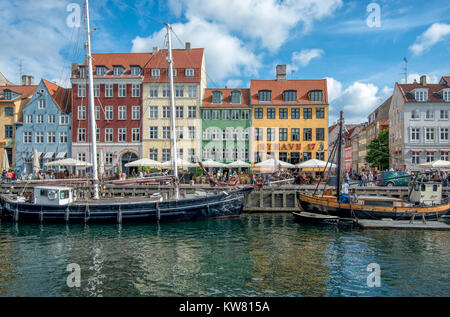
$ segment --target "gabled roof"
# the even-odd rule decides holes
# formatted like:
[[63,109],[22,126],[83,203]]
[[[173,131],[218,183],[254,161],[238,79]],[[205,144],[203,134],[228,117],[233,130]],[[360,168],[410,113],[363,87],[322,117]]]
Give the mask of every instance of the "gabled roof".
[[[324,104],[328,104],[327,83],[326,79],[319,79],[315,80],[284,80],[280,81],[274,80],[251,80],[251,104],[253,105],[257,104],[262,105],[266,104],[281,105],[305,105]],[[287,90],[297,90],[297,102],[285,102],[283,99],[283,92]],[[323,94],[323,102],[311,102],[309,99],[309,92],[313,90],[322,90]],[[271,90],[272,100],[271,102],[260,102],[258,98],[258,90]]]
[[[26,98],[32,96],[35,91],[37,87],[37,85],[14,85],[10,86],[0,86],[0,94],[3,96],[0,96],[0,102],[12,102]],[[11,100],[5,100],[4,97],[4,91],[6,90],[10,90],[19,94],[21,95]]]
[[11,82],[10,82],[0,71],[0,86],[6,86],[15,85]]
[[[203,100],[202,107],[213,108],[222,108],[235,107],[237,108],[248,107],[250,106],[250,102],[249,98],[250,94],[250,90],[243,88],[228,88],[222,89],[206,88],[205,93]],[[222,103],[218,104],[212,103],[212,95],[214,91],[218,91],[222,92]],[[234,91],[239,91],[241,94],[241,103],[239,104],[231,103],[231,93]]]
[[44,79],[42,79],[42,80],[53,100],[58,107],[62,112],[69,113],[71,112],[71,94],[72,90],[61,87],[55,84]]
[[[443,102],[442,97],[439,93],[444,89],[448,87],[443,84],[426,84],[425,86],[419,83],[403,84],[396,83],[396,87],[397,85],[405,101],[406,102],[416,102],[413,92],[416,89],[428,89],[428,102]],[[422,103],[424,102],[419,102]]]
[[441,81],[440,79],[440,84],[444,85],[448,85],[446,86],[450,87],[450,76],[442,76]]

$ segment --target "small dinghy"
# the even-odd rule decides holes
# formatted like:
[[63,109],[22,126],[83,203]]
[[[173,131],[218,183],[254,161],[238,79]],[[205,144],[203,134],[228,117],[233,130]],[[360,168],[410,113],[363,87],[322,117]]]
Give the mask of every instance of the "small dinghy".
[[338,224],[339,222],[339,217],[330,215],[319,214],[315,213],[306,212],[302,211],[303,212],[293,212],[294,220],[297,221],[306,223],[323,224]]

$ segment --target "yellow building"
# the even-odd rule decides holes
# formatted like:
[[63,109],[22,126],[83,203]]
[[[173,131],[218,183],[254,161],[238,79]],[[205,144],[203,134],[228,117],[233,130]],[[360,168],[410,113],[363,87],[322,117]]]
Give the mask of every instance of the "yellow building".
[[252,129],[250,158],[252,163],[263,161],[271,157],[294,164],[314,158],[327,161],[328,157],[328,103],[326,79],[314,80],[286,80],[286,65],[277,65],[277,80],[251,80]]
[[[176,49],[172,51],[174,63],[174,85],[176,116],[176,127],[178,158],[193,162],[195,158],[201,156],[201,123],[200,108],[206,86],[206,75],[203,49],[191,49],[188,42],[185,49]],[[152,58],[146,67],[144,75],[143,92],[143,114],[142,118],[143,138],[143,157],[163,162],[171,159],[170,114],[169,81],[167,74],[168,66],[166,58],[167,50],[155,50]]]
[[22,120],[22,110],[30,100],[37,87],[36,85],[12,85],[10,86],[0,86],[0,165],[0,170],[2,171],[5,149],[8,157],[8,164],[12,170],[14,168],[15,136],[15,124]]

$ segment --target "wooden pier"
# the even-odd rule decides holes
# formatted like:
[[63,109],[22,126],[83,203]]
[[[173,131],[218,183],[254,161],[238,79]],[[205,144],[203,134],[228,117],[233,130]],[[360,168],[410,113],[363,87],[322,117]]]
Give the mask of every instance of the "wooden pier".
[[366,220],[360,219],[355,222],[360,228],[366,229],[401,229],[430,230],[450,230],[450,225],[439,221],[428,221],[416,220],[412,222],[408,220]]

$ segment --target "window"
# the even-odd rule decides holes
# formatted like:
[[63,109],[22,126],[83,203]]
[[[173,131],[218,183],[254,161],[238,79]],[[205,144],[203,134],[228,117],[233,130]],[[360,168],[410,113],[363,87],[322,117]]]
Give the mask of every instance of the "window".
[[267,111],[267,119],[275,119],[276,117],[276,109],[274,108],[268,108]]
[[292,128],[291,131],[291,141],[300,141],[300,129],[298,128]]
[[233,148],[232,151],[232,158],[230,158],[234,161],[238,160],[238,150],[237,148]]
[[325,118],[325,109],[321,107],[320,108],[316,108],[316,117],[317,119],[321,119]]
[[68,135],[66,131],[62,131],[64,132],[60,132],[59,135],[59,142],[62,143],[67,143],[68,141]]
[[156,85],[151,85],[150,88],[150,98],[157,98],[158,96],[158,86]]
[[323,152],[316,152],[316,159],[324,161],[325,159],[325,153]]
[[449,161],[449,153],[447,152],[441,152],[441,160],[448,161]]
[[195,85],[189,85],[188,88],[188,94],[189,98],[196,98],[197,96],[197,86]]
[[113,97],[113,84],[105,84],[105,97]]
[[33,116],[31,115],[26,115],[25,118],[25,123],[28,124],[32,124],[33,122]]
[[448,102],[449,100],[450,102],[450,90],[444,90],[443,93],[443,100]]
[[316,140],[319,141],[324,141],[325,139],[325,132],[324,128],[316,128]]
[[230,120],[230,114],[229,110],[222,110],[222,120]]
[[210,120],[211,116],[211,112],[208,110],[203,110],[202,116],[203,118],[203,120]]
[[292,108],[291,111],[291,118],[294,119],[299,119],[300,117],[300,108]]
[[12,138],[13,136],[13,126],[11,125],[5,125],[5,138]]
[[279,128],[279,141],[287,141],[288,137],[287,138],[288,130],[287,128]]
[[160,77],[160,69],[151,69],[151,77]]
[[183,159],[183,149],[181,148],[179,149],[178,150],[178,158]]
[[86,67],[83,66],[82,68],[80,65],[79,72],[79,78],[86,78]]
[[46,100],[42,99],[38,101],[38,109],[45,109],[45,101]]
[[274,141],[275,139],[275,128],[267,128],[267,141]]
[[447,120],[448,118],[448,110],[440,110],[440,119],[443,120]]
[[78,106],[78,120],[86,120],[86,106]]
[[126,142],[126,133],[127,129],[125,128],[119,128],[118,131],[118,142]]
[[11,100],[12,98],[12,92],[9,90],[4,90],[4,99],[7,100]]
[[184,86],[182,85],[176,85],[175,88],[175,97],[184,97]]
[[233,141],[237,141],[239,136],[239,130],[236,128],[232,130],[232,139]]
[[279,118],[282,119],[288,119],[288,109],[286,108],[280,108],[279,111]]
[[188,109],[188,118],[196,118],[197,111],[197,107],[195,106],[189,106]]
[[95,106],[95,120],[100,120],[100,106]]
[[86,142],[86,129],[84,128],[78,128],[78,139],[77,137],[78,142]]
[[218,110],[213,110],[212,113],[212,120],[220,120],[220,111]]
[[249,110],[242,110],[241,113],[241,119],[244,120],[249,120]]
[[12,116],[14,115],[14,111],[13,107],[5,107],[5,116]]
[[77,159],[80,161],[86,161],[86,153],[78,153],[77,155]]
[[261,128],[256,128],[254,129],[255,133],[255,140],[258,141],[262,141],[263,139],[263,129]]
[[140,97],[140,84],[132,84],[132,97]]
[[163,85],[162,88],[162,97],[165,98],[169,97],[169,87],[167,85]]
[[132,66],[131,69],[131,76],[139,76],[141,73],[141,68],[138,66]]
[[217,128],[213,128],[212,131],[212,140],[219,140],[220,138],[220,130]]
[[132,128],[132,142],[139,142],[140,140],[140,128]]
[[203,129],[203,140],[210,140],[211,136],[210,134],[210,130],[209,129],[205,129],[204,131]]
[[314,91],[310,91],[310,101],[315,102],[321,102],[322,100],[322,95],[323,95],[321,90],[312,90]]
[[176,138],[182,140],[180,139],[184,139],[184,127],[180,126],[177,126],[176,129]]
[[255,119],[263,119],[263,108],[256,108],[255,111]]
[[163,106],[162,113],[162,118],[169,118],[170,116],[170,110],[169,106]]
[[168,126],[164,126],[163,129],[163,139],[170,139],[170,127]]
[[172,69],[173,73],[173,77],[177,77],[177,69],[175,68]]
[[303,131],[303,140],[306,141],[312,141],[312,129],[310,128],[304,128]]
[[158,159],[158,149],[153,149],[155,148],[149,150],[149,157],[152,161],[153,160],[157,161]]
[[54,132],[47,132],[47,143],[56,143],[56,133]]
[[279,160],[285,162],[287,162],[288,158],[287,157],[287,152],[279,152]]
[[132,106],[132,120],[140,120],[140,106]]
[[112,165],[113,161],[113,153],[111,152],[106,152],[105,155],[105,165]]
[[149,139],[158,139],[158,127],[156,126],[151,126],[149,129]]
[[304,115],[304,119],[312,119],[312,108],[304,108],[303,115],[304,113],[303,117]]
[[231,99],[230,103],[235,104],[240,104],[241,102],[241,93],[238,91],[232,91],[231,94]]
[[412,152],[411,155],[412,160],[412,164],[419,164],[420,162],[420,153],[416,152]]
[[169,149],[163,149],[162,152],[162,160],[163,162],[171,160],[171,150]]
[[222,102],[222,92],[218,91],[213,91],[212,94],[212,103],[215,104],[221,104]]
[[420,141],[420,128],[411,128],[411,141]]
[[113,142],[113,128],[106,128],[105,131],[105,142]]
[[102,66],[97,66],[96,69],[96,75],[99,76],[104,76],[106,73],[106,68]]
[[79,84],[78,87],[78,97],[86,97],[86,85],[84,84]]
[[194,69],[188,68],[189,69],[185,69],[185,77],[194,77]]
[[242,148],[241,151],[241,159],[244,161],[248,161],[249,159],[249,150],[246,148]]
[[448,141],[449,139],[449,128],[440,128],[440,141]]
[[434,111],[432,110],[427,110],[426,113],[426,119],[434,119]]
[[427,91],[425,90],[419,90],[415,92],[415,100],[418,101],[427,101],[428,97]]
[[196,138],[196,131],[194,126],[189,126],[188,129],[188,138],[192,140],[195,140]]
[[420,119],[420,111],[416,109],[412,111],[411,115],[411,119]]
[[60,125],[68,125],[69,123],[69,115],[61,115],[60,118]]
[[259,152],[254,152],[254,162],[257,163],[261,162],[262,160],[261,153]]
[[126,106],[119,106],[118,109],[118,120],[126,120],[127,117],[126,112]]
[[228,129],[223,129],[222,132],[222,140],[230,140],[230,130]]
[[427,152],[426,155],[426,162],[430,162],[434,161],[434,152]]
[[239,110],[232,110],[231,115],[232,113],[232,120],[239,120]]
[[158,107],[156,106],[150,106],[149,109],[149,118],[152,119],[157,119],[158,117]]
[[284,91],[284,101],[287,102],[293,102],[297,101],[296,92],[295,90],[286,90],[288,91]]
[[113,106],[106,106],[105,109],[105,120],[113,120]]
[[121,76],[123,73],[123,68],[120,66],[114,66],[113,69],[113,75],[116,76]]
[[44,115],[40,114],[38,114],[37,117],[36,123],[39,124],[43,124],[44,120]]
[[100,97],[100,84],[94,84],[94,97]]
[[182,106],[177,106],[176,109],[176,118],[183,118],[184,116],[184,107]]
[[434,141],[435,137],[435,129],[433,128],[425,128],[425,141],[431,142]]
[[30,131],[24,131],[23,139],[23,143],[32,143],[32,132]]
[[266,102],[271,101],[271,91],[269,90],[260,90],[258,93],[258,98],[260,102]]
[[312,156],[311,152],[303,152],[303,161],[306,161],[311,159],[312,157]]
[[126,97],[126,86],[128,85],[124,84],[119,84],[118,87],[118,97]]

